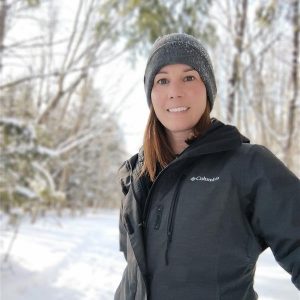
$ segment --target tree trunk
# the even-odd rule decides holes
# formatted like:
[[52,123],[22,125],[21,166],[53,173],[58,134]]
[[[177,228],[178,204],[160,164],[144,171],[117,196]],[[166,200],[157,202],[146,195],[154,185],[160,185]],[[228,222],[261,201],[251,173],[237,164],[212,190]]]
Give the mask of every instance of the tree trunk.
[[298,60],[299,56],[299,40],[300,24],[299,17],[300,19],[299,6],[299,0],[294,0],[292,3],[293,19],[292,17],[293,35],[293,43],[292,66],[291,72],[292,86],[292,97],[289,103],[288,120],[287,118],[288,126],[288,133],[287,140],[285,148],[285,152],[286,162],[289,167],[291,167],[292,161],[292,152],[291,154],[293,139],[293,134],[295,130],[296,116],[296,105],[299,94],[299,82],[298,78],[299,74]]
[[243,50],[244,35],[246,24],[248,5],[248,0],[243,0],[241,11],[238,6],[238,1],[236,7],[237,14],[236,18],[236,34],[234,42],[234,45],[237,50],[233,60],[232,74],[229,80],[229,89],[228,102],[227,117],[229,122],[233,121],[235,113],[235,109],[237,98],[237,87],[239,86],[240,82],[241,65],[241,61],[240,61]]
[[0,71],[2,68],[2,59],[4,47],[5,27],[6,21],[6,17],[7,9],[6,0],[0,0]]

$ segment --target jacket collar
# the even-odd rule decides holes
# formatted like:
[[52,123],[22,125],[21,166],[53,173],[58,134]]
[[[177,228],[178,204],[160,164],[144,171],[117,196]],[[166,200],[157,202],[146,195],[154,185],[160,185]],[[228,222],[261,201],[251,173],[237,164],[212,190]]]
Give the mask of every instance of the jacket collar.
[[[211,125],[205,133],[193,142],[177,157],[176,161],[187,158],[193,158],[199,156],[199,155],[215,153],[233,150],[241,146],[242,143],[250,143],[250,140],[239,132],[237,128],[231,125],[226,125],[213,117]],[[141,147],[138,153],[131,157],[127,162],[126,167],[126,171],[129,176],[133,176],[134,178],[138,178],[138,175],[143,165],[144,158],[144,154],[143,147]]]
[[236,127],[230,125],[226,125],[218,120],[216,119],[212,119],[212,123],[208,130],[201,136],[197,139],[188,147],[180,154],[179,158],[193,157],[198,155],[214,153],[232,150],[239,147],[243,143],[248,143],[251,141],[241,134]]

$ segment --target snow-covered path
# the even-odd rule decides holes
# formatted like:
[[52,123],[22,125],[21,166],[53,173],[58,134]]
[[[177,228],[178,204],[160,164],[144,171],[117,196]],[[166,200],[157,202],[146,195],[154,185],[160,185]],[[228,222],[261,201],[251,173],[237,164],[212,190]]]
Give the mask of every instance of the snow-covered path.
[[[19,234],[12,249],[10,263],[1,266],[1,300],[58,300],[63,299],[82,300],[113,300],[113,293],[120,280],[125,264],[123,256],[118,250],[118,212],[104,210],[97,213],[73,218],[68,216],[58,219],[54,217],[47,217],[33,225],[26,223],[21,226]],[[268,250],[260,259],[257,269],[256,288],[260,296],[259,300],[300,300],[300,294],[290,282],[289,275],[276,264]],[[7,248],[12,232],[4,228],[2,223],[1,232],[1,257]]]
[[[125,266],[123,255],[118,250],[117,212],[104,211],[95,215],[91,215],[81,217],[47,218],[33,225],[27,224],[22,225],[11,254],[12,263],[2,268],[2,300],[50,300],[70,299],[74,300],[85,299],[95,300],[104,299],[113,299],[113,292],[121,278],[122,270]],[[1,235],[3,239],[2,250],[6,249],[9,238],[13,233],[5,231]]]

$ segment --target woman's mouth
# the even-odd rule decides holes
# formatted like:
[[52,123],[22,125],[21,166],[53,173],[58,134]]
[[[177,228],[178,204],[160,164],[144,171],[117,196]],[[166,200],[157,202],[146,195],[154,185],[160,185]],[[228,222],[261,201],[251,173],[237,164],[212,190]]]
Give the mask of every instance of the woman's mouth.
[[185,111],[189,109],[189,107],[185,107],[183,106],[181,107],[176,107],[167,109],[168,112],[176,113],[177,112],[181,112]]

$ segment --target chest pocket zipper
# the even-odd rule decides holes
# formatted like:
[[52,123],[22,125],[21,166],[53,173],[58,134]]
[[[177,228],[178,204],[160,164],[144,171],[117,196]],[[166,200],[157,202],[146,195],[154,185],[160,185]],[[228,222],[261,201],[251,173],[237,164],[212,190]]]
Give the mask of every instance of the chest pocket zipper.
[[169,264],[169,260],[168,256],[170,245],[172,241],[172,237],[173,233],[175,216],[180,192],[181,185],[186,176],[184,173],[179,180],[175,190],[174,194],[170,208],[170,210],[167,227],[167,243],[165,253],[165,264],[167,265]]
[[162,217],[163,207],[162,205],[158,205],[156,209],[156,216],[154,228],[155,230],[159,230],[161,222]]

